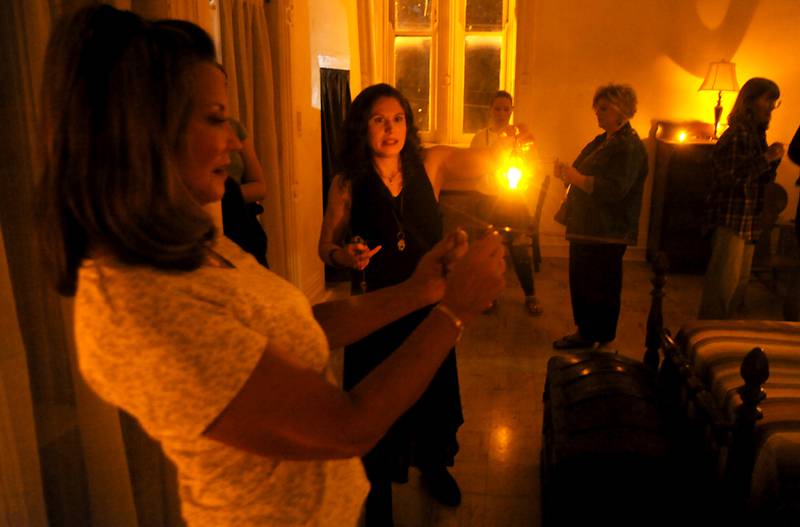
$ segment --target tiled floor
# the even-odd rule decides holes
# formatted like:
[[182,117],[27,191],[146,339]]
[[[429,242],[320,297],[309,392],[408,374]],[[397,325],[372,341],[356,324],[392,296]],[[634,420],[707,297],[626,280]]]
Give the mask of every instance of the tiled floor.
[[[495,313],[484,316],[466,330],[458,349],[458,363],[465,422],[459,432],[460,451],[453,472],[463,492],[463,502],[458,508],[446,508],[435,503],[422,489],[418,473],[412,468],[408,484],[394,485],[394,511],[396,527],[453,526],[539,526],[539,451],[541,444],[542,392],[547,360],[553,353],[551,342],[573,330],[567,279],[567,261],[563,259],[546,259],[536,277],[537,292],[544,310],[541,317],[532,317],[523,309],[523,297],[512,271],[508,271],[507,286]],[[645,324],[650,303],[651,271],[647,262],[626,262],[624,270],[623,307],[617,338],[610,346],[631,357],[642,358]],[[702,276],[677,275],[669,277],[664,302],[665,325],[674,328],[694,317],[698,305]],[[748,318],[780,318],[780,305],[763,285],[754,281],[748,293]]]

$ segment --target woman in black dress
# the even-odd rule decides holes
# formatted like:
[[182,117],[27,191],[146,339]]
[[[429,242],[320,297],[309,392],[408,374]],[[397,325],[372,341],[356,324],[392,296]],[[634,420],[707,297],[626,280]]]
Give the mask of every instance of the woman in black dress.
[[[471,150],[439,145],[422,149],[409,103],[399,91],[386,83],[365,88],[354,100],[345,122],[345,143],[340,154],[341,171],[332,182],[319,242],[319,255],[326,264],[353,269],[353,293],[367,292],[399,283],[411,274],[421,256],[442,238],[442,223],[437,197],[444,181],[449,189],[477,184],[486,168],[494,163],[490,149]],[[447,470],[459,449],[455,434],[463,421],[454,348],[418,402],[396,422],[383,439],[363,459],[371,487],[366,506],[367,526],[392,525],[391,482],[406,482],[409,464],[420,468],[426,488],[438,502],[451,506],[459,505],[461,496],[457,483]],[[344,349],[344,388],[348,390],[390,355],[426,316],[430,306],[405,317]]]

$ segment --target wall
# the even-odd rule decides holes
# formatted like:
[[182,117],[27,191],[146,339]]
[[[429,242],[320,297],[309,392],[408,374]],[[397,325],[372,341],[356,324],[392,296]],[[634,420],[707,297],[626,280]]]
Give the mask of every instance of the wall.
[[[800,101],[794,95],[800,93],[800,70],[794,57],[797,51],[797,22],[800,18],[800,3],[795,0],[676,0],[669,2],[570,0],[531,0],[520,5],[515,121],[529,124],[535,135],[546,166],[551,166],[554,158],[571,161],[585,143],[599,133],[591,107],[592,94],[598,85],[612,81],[632,83],[639,96],[639,110],[631,123],[644,139],[648,136],[652,120],[673,120],[694,119],[712,122],[716,93],[696,91],[704,77],[709,62],[724,58],[736,63],[739,85],[752,76],[762,76],[775,80],[782,89],[783,104],[774,114],[767,140],[789,142],[800,121]],[[563,195],[560,184],[552,185],[542,217],[542,235],[545,254],[564,254],[563,228],[553,222],[552,217]],[[794,184],[799,170],[786,158],[779,169],[778,180],[789,192],[791,200],[783,216],[792,217],[798,199]],[[649,218],[649,183],[640,225],[639,247],[646,247],[647,222]],[[723,121],[735,100],[735,93],[723,93]],[[634,256],[641,256],[642,251],[631,251]]]
[[[309,0],[288,3],[291,8],[292,29],[291,34],[291,103],[293,167],[290,198],[293,202],[294,240],[288,243],[288,248],[294,247],[296,262],[296,284],[312,299],[320,298],[324,291],[324,267],[317,254],[317,244],[322,218],[321,116],[319,109],[319,56],[332,57],[357,68],[358,62],[358,50],[351,32],[356,32],[357,20],[354,2],[346,0]],[[360,68],[351,73],[351,78],[359,79]]]

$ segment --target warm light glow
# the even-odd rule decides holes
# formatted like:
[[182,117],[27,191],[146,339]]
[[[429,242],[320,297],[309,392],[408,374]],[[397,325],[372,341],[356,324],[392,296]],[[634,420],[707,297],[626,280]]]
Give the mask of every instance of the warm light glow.
[[508,426],[500,425],[493,428],[491,433],[490,450],[490,455],[492,459],[499,461],[505,461],[508,457],[510,447],[512,438],[512,431]]
[[680,130],[678,134],[678,142],[683,143],[686,141],[687,137],[687,132],[684,130]]
[[513,153],[505,163],[501,163],[497,175],[498,182],[502,190],[516,192],[523,191],[527,188],[530,177],[530,170],[528,166],[518,154]]
[[468,47],[473,47],[478,48],[483,47],[495,49],[500,49],[502,44],[502,37],[493,35],[489,36],[467,35],[465,38],[465,42]]
[[513,190],[517,189],[522,178],[522,170],[518,167],[514,166],[510,166],[507,171],[506,175],[507,179],[508,187]]
[[406,48],[424,47],[429,45],[430,37],[424,36],[414,37],[416,36],[404,36],[400,37],[395,37],[395,49]]

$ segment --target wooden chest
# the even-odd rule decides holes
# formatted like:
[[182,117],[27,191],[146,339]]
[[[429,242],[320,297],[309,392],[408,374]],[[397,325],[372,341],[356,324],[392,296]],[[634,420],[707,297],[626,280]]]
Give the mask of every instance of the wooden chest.
[[595,524],[600,520],[606,520],[612,525],[629,524],[650,525],[661,524],[659,518],[667,520],[658,510],[663,509],[666,492],[670,481],[670,451],[663,417],[659,407],[654,374],[641,363],[616,354],[605,352],[589,352],[572,355],[555,356],[549,360],[544,396],[543,444],[541,458],[543,522],[547,525],[571,525],[588,520]]

